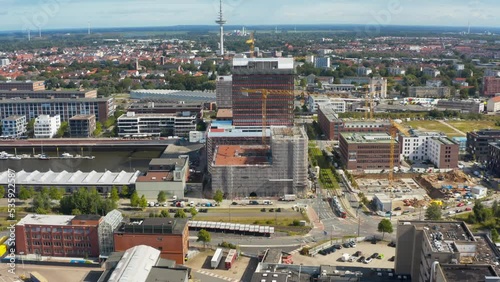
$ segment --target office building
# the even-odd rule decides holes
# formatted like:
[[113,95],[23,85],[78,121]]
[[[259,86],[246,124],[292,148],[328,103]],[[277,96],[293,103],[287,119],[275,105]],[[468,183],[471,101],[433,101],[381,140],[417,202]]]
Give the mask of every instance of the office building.
[[459,144],[455,141],[450,138],[446,137],[433,137],[428,140],[429,152],[429,159],[437,168],[444,169],[454,169],[458,167],[459,149]]
[[[38,191],[44,188],[52,188],[50,187],[62,188],[68,193],[74,192],[83,187],[90,188],[95,188],[100,193],[110,193],[113,187],[117,187],[120,192],[123,186],[125,186],[131,191],[135,186],[136,179],[140,175],[140,171],[128,172],[123,171],[119,172],[110,172],[112,171],[98,172],[95,171],[87,172],[78,171],[74,172],[69,172],[64,170],[60,172],[54,172],[50,170],[46,172],[41,172],[36,170],[32,172],[27,172],[23,170],[16,172],[16,185],[20,186],[32,187]],[[0,174],[0,185],[7,187],[9,180],[9,171],[2,171]]]
[[24,116],[18,115],[15,115],[2,119],[2,136],[7,137],[13,138],[17,138],[24,135],[27,131],[27,127],[26,129],[27,124],[26,117]]
[[152,159],[149,164],[149,169],[146,175],[140,176],[137,179],[135,183],[135,189],[140,196],[144,195],[149,200],[156,200],[158,195],[163,190],[169,199],[175,196],[180,199],[184,197],[184,193],[186,188],[186,183],[189,176],[189,157],[184,155],[177,158],[164,158]]
[[228,75],[230,76],[218,76],[216,82],[216,98],[217,108],[220,109],[228,109],[232,108],[232,76]]
[[487,103],[487,111],[490,113],[496,113],[500,111],[500,96],[495,96],[497,97],[490,98]]
[[490,76],[492,77],[483,77],[483,95],[486,96],[495,96],[500,93],[500,77],[496,77]]
[[145,245],[156,249],[160,251],[160,256],[165,259],[173,260],[178,264],[184,264],[185,259],[189,248],[189,235],[187,219],[173,218],[144,218],[146,219],[129,222],[124,222],[115,230],[114,237],[115,251],[125,251],[139,245]]
[[397,224],[396,237],[395,274],[408,280],[420,282],[433,281],[453,282],[468,281],[498,281],[498,274],[499,267],[496,259],[500,253],[495,245],[488,236],[481,234],[473,235],[464,222],[450,221],[399,221]]
[[34,128],[34,134],[35,138],[51,138],[56,135],[59,128],[60,128],[61,124],[60,116],[58,115],[53,116],[45,115],[40,115],[35,119]]
[[411,86],[413,87],[408,87],[408,97],[425,98],[446,98],[450,97],[451,93],[450,88],[448,87],[429,87],[415,86]]
[[317,68],[330,68],[331,66],[331,58],[329,57],[315,57],[314,60],[314,67]]
[[493,142],[489,143],[488,153],[489,153],[487,160],[486,166],[489,171],[496,177],[500,177],[500,143],[498,140],[497,142]]
[[400,166],[400,146],[398,141],[394,139],[394,167],[391,168],[390,160],[391,144],[391,136],[386,133],[350,133],[342,132],[339,137],[339,147],[341,159],[347,170],[385,170]]
[[286,194],[302,195],[307,187],[308,145],[307,135],[303,127],[271,127],[271,137],[270,146],[254,145],[219,145],[214,149],[212,164],[212,186],[223,191],[230,198],[255,195],[260,197],[271,196],[282,196]]
[[170,282],[188,282],[190,275],[190,269],[182,266],[176,266],[175,261],[164,259],[160,257],[160,251],[152,247],[144,245],[140,245],[129,248],[125,251],[112,253],[106,261],[104,266],[105,270],[101,275],[97,282]]
[[70,137],[75,138],[85,138],[92,137],[94,132],[96,129],[96,119],[95,115],[77,115],[70,118],[69,121]]
[[45,90],[45,86],[44,81],[0,81],[0,91],[23,91],[21,92],[30,91],[43,91]]
[[391,125],[388,121],[345,121],[338,117],[338,115],[334,108],[328,105],[324,106],[321,103],[318,113],[318,122],[320,127],[328,140],[339,140],[339,134],[343,132],[373,133],[380,132],[389,132]]
[[278,91],[268,93],[266,100],[266,106],[265,113],[268,126],[292,126],[294,122],[294,97],[293,93],[295,73],[293,58],[233,58],[232,78],[233,82],[232,102],[233,112],[233,124],[236,126],[262,126],[263,118],[263,92],[245,92],[244,89],[262,89]]
[[483,113],[484,111],[484,103],[478,101],[464,100],[439,100],[437,103],[437,108],[449,110],[456,110],[461,112],[462,113]]
[[114,98],[77,98],[67,99],[63,99],[0,99],[0,118],[2,119],[11,115],[24,115],[28,121],[42,115],[60,115],[61,119],[61,122],[69,121],[71,117],[82,114],[87,115],[94,114],[99,122],[104,123],[115,111]]
[[79,91],[57,90],[59,91],[43,90],[32,91],[30,90],[0,90],[0,99],[14,99],[18,98],[25,99],[29,98],[32,99],[59,99],[64,98],[68,99],[75,98],[97,98],[97,90],[83,91]]
[[371,78],[369,84],[369,88],[374,98],[378,98],[383,99],[387,98],[387,79],[382,77],[378,77],[374,78]]
[[416,161],[424,161],[429,159],[429,155],[430,151],[429,146],[429,139],[436,137],[445,137],[444,133],[438,132],[426,132],[415,130],[411,130],[411,136],[399,135],[399,141],[401,145],[401,153],[403,157],[413,162]]
[[170,101],[182,101],[187,103],[204,102],[216,102],[216,91],[197,91],[175,90],[162,90],[154,89],[148,90],[143,89],[139,90],[132,90],[130,93],[130,99],[158,99],[156,100],[164,99]]
[[127,112],[134,112],[137,114],[171,114],[195,116],[201,116],[203,110],[209,108],[208,104],[206,108],[204,103],[196,102],[192,102],[188,103],[181,101],[171,101],[163,99],[142,99],[142,100],[135,102],[128,107]]
[[102,217],[97,215],[76,215],[78,216],[28,214],[18,222],[15,226],[16,235],[15,239],[16,253],[29,255],[33,254],[50,257],[84,257],[97,258],[99,255],[99,248],[98,227],[102,220]]
[[490,154],[489,149],[489,143],[496,142],[500,140],[500,130],[482,129],[484,130],[467,132],[467,152],[475,161],[480,162],[486,162],[488,159]]
[[134,112],[128,112],[118,118],[117,124],[119,132],[119,136],[125,137],[136,136],[172,136],[189,137],[189,131],[195,131],[198,119],[196,115],[170,114],[137,114]]
[[338,98],[334,98],[330,97],[327,95],[316,94],[312,94],[307,96],[307,103],[309,111],[314,113],[318,112],[319,104],[321,104],[325,107],[327,106],[329,107],[337,113],[342,113],[346,112],[346,107],[347,105],[344,99]]

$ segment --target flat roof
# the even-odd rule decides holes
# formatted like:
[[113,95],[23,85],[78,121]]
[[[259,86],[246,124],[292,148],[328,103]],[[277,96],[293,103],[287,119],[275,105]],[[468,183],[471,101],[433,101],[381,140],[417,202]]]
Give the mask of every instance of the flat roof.
[[232,109],[219,109],[217,113],[217,118],[231,118],[233,117],[233,113]]
[[12,115],[8,117],[3,119],[3,120],[8,121],[13,121],[23,118],[25,118],[25,116],[21,115]]
[[264,147],[262,146],[240,145],[221,145],[216,148],[214,155],[214,166],[242,166],[249,165],[247,166],[258,165],[270,165],[270,150],[269,146]]
[[136,221],[130,222],[125,222],[121,224],[115,232],[122,234],[174,234],[178,235],[183,233],[188,223],[188,219],[172,218],[147,218]]
[[451,282],[454,281],[475,282],[480,281],[485,281],[485,276],[492,276],[496,278],[497,274],[491,265],[464,264],[453,265],[451,264],[441,264],[440,266],[446,279]]
[[[345,132],[341,132],[340,135],[345,139],[347,143],[354,144],[364,143],[367,144],[373,143],[382,144],[390,144],[391,142],[391,136],[387,133],[363,133]],[[395,143],[398,143],[398,140],[396,138]]]
[[187,160],[187,158],[185,157],[181,157],[177,158],[155,158],[150,160],[149,166],[178,166],[183,167],[185,164]]
[[263,261],[263,263],[267,263],[280,264],[281,262],[282,254],[282,250],[280,249],[268,249],[268,250],[265,257]]
[[88,120],[96,117],[95,116],[94,114],[85,115],[81,114],[80,115],[76,115],[72,117],[69,119],[70,121],[73,120]]
[[446,145],[458,145],[458,143],[450,138],[446,137],[433,137],[435,138],[431,138],[441,144]]
[[294,59],[292,58],[233,58],[233,66],[237,67],[248,66],[250,62],[277,62],[278,64],[278,69],[293,69],[294,67]]
[[326,117],[329,122],[337,121],[341,121],[343,120],[339,119],[338,115],[334,110],[332,105],[328,103],[320,103],[318,105],[319,107],[319,111]]
[[170,172],[150,172],[143,176],[139,176],[136,181],[136,183],[139,182],[162,182],[173,181],[173,174]]
[[16,225],[55,225],[66,226],[71,225],[71,220],[76,217],[73,215],[53,215],[31,214],[27,214],[26,216],[19,221]]

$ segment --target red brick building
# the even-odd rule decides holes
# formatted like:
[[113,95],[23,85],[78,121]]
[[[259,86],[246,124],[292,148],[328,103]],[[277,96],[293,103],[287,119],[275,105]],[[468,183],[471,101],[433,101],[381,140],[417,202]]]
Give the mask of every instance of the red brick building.
[[187,219],[157,218],[147,218],[137,222],[123,223],[114,233],[115,252],[124,251],[138,245],[146,245],[158,249],[161,253],[161,257],[166,259],[175,260],[177,264],[183,264],[188,251],[189,243],[188,241],[189,237]]
[[48,215],[28,214],[16,224],[15,228],[16,236],[16,250],[17,254],[38,254],[42,256],[69,257],[91,257],[95,258],[99,256],[99,248],[98,227],[103,217],[96,215],[79,215],[75,216],[57,215]]
[[494,96],[498,93],[500,93],[500,77],[484,77],[483,80],[483,95],[486,96]]
[[[385,133],[341,133],[339,139],[339,148],[342,162],[345,166],[347,170],[385,170],[390,169],[390,143],[391,138],[389,134]],[[394,167],[400,167],[400,153],[399,142],[395,139],[394,158]]]

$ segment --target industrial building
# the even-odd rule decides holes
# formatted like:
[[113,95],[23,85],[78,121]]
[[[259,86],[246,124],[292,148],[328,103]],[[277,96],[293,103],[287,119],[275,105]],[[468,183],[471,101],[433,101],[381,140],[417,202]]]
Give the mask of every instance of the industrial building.
[[165,99],[171,101],[182,101],[191,103],[192,102],[216,102],[216,93],[213,91],[196,91],[174,90],[160,90],[156,89],[148,90],[140,89],[142,90],[132,90],[130,94],[130,99]]
[[164,259],[160,257],[160,251],[152,247],[144,245],[139,245],[130,248],[122,252],[116,252],[112,253],[105,263],[104,270],[97,282],[157,282],[164,281],[189,282],[190,269],[180,266],[176,266],[175,261]]
[[345,121],[340,118],[334,108],[327,104],[320,104],[318,115],[318,121],[319,125],[322,130],[323,134],[330,140],[339,140],[339,134],[343,132],[373,133],[380,132],[388,132],[391,126],[390,122],[386,121]]
[[87,257],[96,258],[100,255],[99,250],[98,225],[102,222],[102,217],[97,215],[50,215],[28,214],[15,225],[15,245],[17,254],[36,254],[41,256],[58,257]]
[[69,125],[70,137],[75,138],[87,138],[93,136],[97,126],[96,123],[96,116],[92,114],[93,115],[78,115],[74,116],[69,119]]
[[399,141],[401,145],[400,152],[403,157],[413,162],[418,161],[430,161],[438,168],[442,169],[457,168],[460,149],[460,144],[456,141],[447,137],[442,133],[438,132],[423,132],[415,130],[411,130],[412,136],[399,135]]
[[292,91],[294,88],[295,71],[293,58],[234,58],[232,72],[232,94],[233,124],[236,126],[262,126],[263,118],[263,92],[245,92],[244,89],[261,89],[281,91],[281,93],[273,92],[269,92],[267,96],[265,112],[268,126],[292,126],[294,123],[294,96]]
[[184,155],[177,158],[166,158],[152,159],[149,164],[149,171],[144,175],[138,177],[135,183],[135,189],[140,197],[143,195],[149,200],[156,200],[160,191],[164,191],[169,199],[175,196],[178,198],[183,198],[189,174],[189,157]]
[[499,177],[500,177],[500,142],[496,141],[498,142],[493,142],[489,143],[488,153],[487,164],[487,168],[494,176]]
[[169,114],[137,114],[134,112],[127,112],[127,113],[119,117],[117,123],[119,136],[123,137],[138,136],[172,136],[189,137],[189,131],[195,131],[198,119],[197,115]]
[[500,130],[483,129],[479,131],[473,131],[467,132],[467,153],[471,155],[474,160],[478,162],[487,162],[490,155],[489,150],[490,150],[489,145],[490,143],[500,141]]
[[144,245],[152,247],[160,251],[160,256],[165,259],[173,260],[178,264],[184,264],[185,259],[189,248],[189,241],[188,220],[177,218],[146,218],[144,219],[128,222],[123,222],[114,233],[114,237],[115,251],[124,251],[138,245]]
[[216,98],[217,108],[220,109],[228,109],[232,108],[232,76],[228,75],[230,76],[218,76],[216,82]]
[[255,145],[219,145],[214,149],[212,164],[212,189],[220,189],[230,198],[254,195],[259,196],[281,196],[285,194],[303,194],[307,188],[308,140],[305,130],[301,127],[286,128],[282,127],[270,127],[271,135],[270,146]]
[[451,93],[451,91],[449,87],[434,87],[414,86],[410,86],[412,87],[408,87],[408,97],[427,98],[446,98],[450,97]]
[[485,109],[485,107],[484,103],[478,101],[464,100],[439,100],[437,103],[437,108],[449,110],[454,110],[459,111],[462,113],[483,113]]
[[81,114],[94,114],[99,122],[104,123],[115,111],[114,98],[63,98],[59,99],[0,99],[0,120],[11,115],[24,115],[28,121],[42,115],[61,115],[61,122],[67,121],[73,116]]
[[[64,188],[67,193],[71,193],[82,187],[95,187],[99,193],[106,193],[110,192],[114,185],[116,187],[121,191],[122,186],[127,186],[130,192],[134,187],[136,179],[140,175],[140,171],[132,172],[127,172],[123,171],[119,172],[113,172],[109,171],[103,172],[98,172],[94,171],[90,172],[80,172],[82,171],[70,172],[65,171],[57,172],[50,171],[44,172],[35,171],[29,172],[22,170],[17,172],[16,173],[16,186],[21,187],[32,187],[36,190],[40,190],[45,187],[46,188],[56,187],[57,188]],[[9,171],[0,172],[0,185],[7,187],[9,180]]]
[[391,149],[391,136],[386,133],[351,133],[344,132],[340,133],[339,142],[339,147],[341,159],[347,170],[385,170],[400,166],[400,144],[397,140],[393,140],[394,144],[394,167],[391,167],[390,161]]
[[406,276],[408,280],[420,282],[431,281],[455,282],[464,281],[499,281],[499,268],[497,259],[500,255],[498,249],[488,236],[481,234],[473,234],[464,222],[436,221],[399,221],[397,225],[395,265],[395,274],[399,276]]
[[52,138],[57,132],[61,125],[60,115],[51,116],[47,115],[40,115],[35,119],[34,128],[34,137],[37,138]]
[[2,136],[7,137],[13,138],[17,138],[23,135],[27,132],[27,121],[25,116],[19,115],[14,115],[6,118],[2,119]]

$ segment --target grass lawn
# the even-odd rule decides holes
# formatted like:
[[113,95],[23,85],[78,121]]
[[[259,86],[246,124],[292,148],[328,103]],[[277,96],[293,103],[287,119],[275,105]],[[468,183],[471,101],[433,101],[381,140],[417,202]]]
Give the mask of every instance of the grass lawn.
[[447,123],[466,133],[474,130],[487,129],[500,129],[500,127],[496,126],[495,125],[495,121],[483,120],[479,121],[447,121]]
[[415,129],[423,131],[439,131],[444,133],[448,136],[451,137],[456,137],[463,136],[448,126],[437,121],[429,120],[421,120],[419,121],[415,121],[405,122],[405,125],[410,126],[414,129]]

